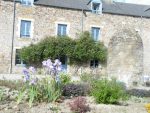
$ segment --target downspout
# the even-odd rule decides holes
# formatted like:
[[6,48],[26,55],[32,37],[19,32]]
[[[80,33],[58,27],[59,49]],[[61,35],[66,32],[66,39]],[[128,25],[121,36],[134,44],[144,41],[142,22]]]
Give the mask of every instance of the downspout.
[[83,34],[83,30],[84,28],[83,29],[84,21],[84,11],[82,7],[82,15],[81,26],[81,30]]
[[16,2],[17,1],[13,0],[13,25],[12,36],[11,49],[11,61],[10,74],[12,74],[13,62],[13,54],[14,44],[14,40],[15,28],[15,24],[16,10]]

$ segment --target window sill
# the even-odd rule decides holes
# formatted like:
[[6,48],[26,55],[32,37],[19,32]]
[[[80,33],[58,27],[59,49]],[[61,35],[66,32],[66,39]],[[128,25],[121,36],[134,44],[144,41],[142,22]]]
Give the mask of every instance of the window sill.
[[26,64],[17,64],[14,66],[19,67],[26,67]]
[[90,11],[94,14],[102,15],[100,14],[102,14],[102,11],[96,10],[95,10]]
[[21,4],[22,7],[28,7],[26,8],[30,7],[28,8],[33,7],[33,3],[32,5]]

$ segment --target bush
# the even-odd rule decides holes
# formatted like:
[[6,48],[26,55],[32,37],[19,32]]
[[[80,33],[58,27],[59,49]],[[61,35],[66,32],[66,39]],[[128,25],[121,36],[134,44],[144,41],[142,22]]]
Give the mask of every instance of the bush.
[[87,113],[85,112],[90,111],[90,109],[88,105],[87,106],[85,98],[81,97],[76,97],[73,101],[69,103],[69,105],[72,111],[76,113]]
[[112,104],[116,104],[120,101],[118,100],[126,100],[128,96],[127,96],[124,86],[120,83],[119,83],[115,80],[111,80],[111,81],[104,79],[106,80],[94,80],[92,84],[92,87],[91,94],[95,99],[97,103]]
[[75,97],[79,96],[83,96],[87,94],[88,93],[88,89],[89,89],[87,85],[83,84],[75,84],[71,83],[73,84],[68,84],[63,87],[62,91],[62,95],[65,96],[69,97],[74,96],[72,97],[76,96]]
[[66,36],[62,37],[47,37],[43,39],[43,40],[36,44],[33,44],[27,47],[24,47],[21,51],[21,58],[25,61],[26,61],[28,65],[32,65],[30,64],[41,67],[40,66],[41,61],[42,61],[49,58],[54,59],[59,58],[57,57],[68,56],[66,57],[70,58],[70,64],[76,64],[78,65],[86,63],[92,59],[96,59],[100,61],[101,62],[105,62],[107,58],[107,50],[103,43],[99,42],[95,43],[91,36],[89,32],[83,32],[85,33],[81,34],[79,38],[75,40]]

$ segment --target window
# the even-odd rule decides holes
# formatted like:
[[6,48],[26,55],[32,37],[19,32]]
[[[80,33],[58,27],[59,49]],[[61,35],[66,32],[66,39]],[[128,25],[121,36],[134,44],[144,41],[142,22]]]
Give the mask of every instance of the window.
[[21,4],[30,6],[33,5],[33,0],[21,0]]
[[100,36],[100,28],[96,27],[92,27],[92,36],[94,40],[94,41],[98,41]]
[[31,21],[21,20],[20,33],[20,37],[31,37]]
[[62,70],[65,71],[67,70],[67,57],[66,56],[62,56],[58,58],[62,64]]
[[20,57],[20,49],[16,49],[15,64],[15,65],[19,65],[17,64],[21,65],[25,65],[26,64],[25,61],[23,61]]
[[91,68],[97,68],[99,65],[99,61],[97,60],[91,60],[90,65]]
[[102,2],[98,0],[97,1],[95,0],[94,2],[94,0],[90,3],[92,4],[91,7],[92,12],[96,14],[101,14],[102,12]]
[[65,24],[58,24],[57,30],[57,34],[58,36],[62,36],[67,35],[67,25]]

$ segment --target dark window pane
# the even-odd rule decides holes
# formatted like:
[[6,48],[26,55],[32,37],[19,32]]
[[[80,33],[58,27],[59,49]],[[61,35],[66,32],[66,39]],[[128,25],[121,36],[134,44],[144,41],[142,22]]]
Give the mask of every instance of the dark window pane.
[[15,64],[15,65],[20,64],[26,64],[26,62],[25,61],[21,59],[20,54],[20,49],[16,49]]
[[20,50],[18,49],[16,49],[16,55],[15,64],[21,64],[20,54]]
[[97,68],[99,65],[99,61],[97,60],[91,60],[90,65],[91,68]]

